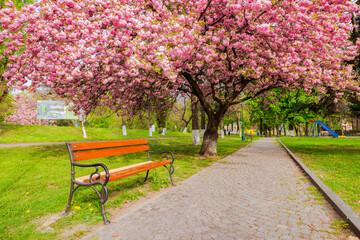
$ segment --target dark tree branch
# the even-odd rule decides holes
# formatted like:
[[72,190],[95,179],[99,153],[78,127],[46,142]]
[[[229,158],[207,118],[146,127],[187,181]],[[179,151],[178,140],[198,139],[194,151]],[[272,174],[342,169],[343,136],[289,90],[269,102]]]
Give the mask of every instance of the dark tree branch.
[[199,22],[201,19],[205,14],[205,13],[209,7],[212,1],[213,0],[209,0],[211,1],[208,1],[207,5],[204,10],[201,14],[198,19]]
[[214,23],[209,24],[209,26],[213,26],[222,20],[225,16],[226,15],[222,15],[222,16],[213,22]]
[[193,78],[190,73],[186,72],[181,72],[180,74],[187,80],[191,87],[192,91],[198,98],[203,108],[207,114],[209,116],[213,116],[213,112],[211,107],[209,103],[207,101],[202,91],[199,87],[197,83]]

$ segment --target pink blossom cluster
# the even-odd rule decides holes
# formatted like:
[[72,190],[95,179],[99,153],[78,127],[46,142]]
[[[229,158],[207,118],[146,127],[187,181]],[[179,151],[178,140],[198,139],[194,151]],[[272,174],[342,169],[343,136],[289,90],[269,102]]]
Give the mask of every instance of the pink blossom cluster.
[[[12,109],[11,111],[13,112],[8,115],[5,115],[5,118],[4,123],[12,124],[27,125],[48,125],[48,120],[38,120],[37,117],[37,99],[31,94],[21,94],[13,97]],[[50,125],[54,125],[54,121],[50,121]]]
[[[27,88],[33,90],[42,85],[51,87],[61,96],[70,99],[75,105],[75,110],[83,109],[87,112],[101,104],[106,105],[115,111],[136,111],[149,102],[173,96],[177,91],[192,92],[198,96],[203,106],[215,101],[227,109],[231,105],[259,95],[274,88],[303,88],[307,91],[318,91],[324,93],[328,87],[340,92],[345,90],[360,91],[358,83],[353,77],[352,67],[343,65],[344,60],[351,60],[357,55],[360,44],[354,45],[348,41],[351,24],[351,13],[358,10],[357,5],[347,0],[328,1],[324,0],[303,1],[291,0],[284,1],[250,0],[245,1],[203,0],[192,1],[178,0],[112,0],[44,0],[38,3],[27,5],[19,12],[11,4],[0,10],[1,23],[0,42],[6,45],[3,54],[9,56],[8,70],[2,75],[9,80],[9,85],[23,90]],[[33,81],[30,87],[24,85],[29,79]],[[166,108],[163,100],[158,108]]]

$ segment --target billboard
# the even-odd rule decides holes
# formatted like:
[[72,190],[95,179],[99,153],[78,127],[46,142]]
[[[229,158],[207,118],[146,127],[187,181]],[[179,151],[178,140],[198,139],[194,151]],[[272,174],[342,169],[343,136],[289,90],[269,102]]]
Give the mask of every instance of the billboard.
[[66,106],[64,102],[60,101],[38,101],[37,108],[37,119],[47,119],[51,120],[68,119],[78,119],[78,115],[77,117],[72,111],[68,111],[68,106]]

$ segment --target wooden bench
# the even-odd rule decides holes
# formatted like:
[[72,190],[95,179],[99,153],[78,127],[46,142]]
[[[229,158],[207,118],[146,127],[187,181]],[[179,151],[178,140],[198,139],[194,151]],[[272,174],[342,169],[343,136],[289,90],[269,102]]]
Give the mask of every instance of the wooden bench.
[[[148,179],[149,170],[157,167],[164,166],[169,172],[171,182],[174,186],[172,176],[174,169],[173,163],[175,159],[173,153],[169,151],[159,152],[153,152],[149,150],[146,139],[142,139],[138,140],[112,141],[77,143],[66,143],[70,157],[71,165],[71,184],[69,200],[65,211],[66,215],[69,212],[74,192],[80,187],[83,186],[91,187],[96,192],[100,199],[100,203],[104,224],[108,224],[110,223],[106,216],[104,205],[108,198],[107,183],[116,180],[142,172],[147,171],[144,182]],[[146,150],[148,161],[122,167],[110,170],[102,163],[86,164],[79,164],[78,161],[88,159],[112,156],[136,152],[140,152]],[[75,178],[75,171],[76,167],[86,168],[90,167],[94,167],[95,171],[89,175]],[[150,154],[154,153],[163,154],[160,161],[150,161]],[[93,186],[100,185],[101,187],[101,193]],[[100,167],[105,171],[99,172],[99,167]]]

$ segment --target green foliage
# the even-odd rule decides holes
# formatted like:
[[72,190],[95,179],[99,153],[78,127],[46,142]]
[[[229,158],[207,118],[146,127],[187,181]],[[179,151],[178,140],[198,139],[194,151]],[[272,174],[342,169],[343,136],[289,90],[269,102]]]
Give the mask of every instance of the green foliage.
[[12,100],[10,95],[8,95],[2,99],[4,100],[2,101],[0,101],[0,125],[5,119],[5,114],[9,114],[11,109],[12,104]]
[[95,116],[94,116],[87,121],[86,124],[88,126],[90,126],[94,128],[109,128],[113,122],[111,117],[107,116],[99,115]]
[[349,107],[350,112],[352,116],[359,118],[360,118],[360,101],[354,97],[351,97],[351,95],[348,99]]
[[283,124],[302,124],[306,123],[320,115],[320,111],[313,109],[314,103],[316,106],[317,98],[315,95],[305,93],[304,90],[299,90],[287,91],[280,89],[273,89],[269,94],[255,98],[249,101],[248,102],[253,118],[258,119],[262,119],[263,123],[264,124],[269,127],[274,128]]
[[[42,146],[18,148],[10,148],[0,151],[0,158],[2,162],[0,174],[0,189],[2,193],[0,197],[0,239],[55,239],[59,233],[79,223],[83,223],[88,225],[102,223],[102,218],[97,196],[91,188],[81,188],[75,192],[70,215],[66,216],[59,215],[59,219],[51,225],[54,231],[40,232],[38,229],[44,221],[46,215],[60,213],[64,210],[68,198],[70,183],[70,162],[65,145],[57,145],[55,146]],[[118,208],[125,203],[135,200],[151,191],[169,186],[170,182],[168,172],[163,168],[157,168],[150,171],[149,179],[145,185],[143,181],[145,173],[132,176],[109,183],[109,201],[105,204],[108,214],[111,208]],[[154,151],[170,150],[176,154],[174,180],[177,184],[196,173],[205,166],[209,165],[218,159],[209,159],[199,158],[194,155],[199,151],[200,146],[193,146],[191,138],[175,138],[163,140],[154,140],[149,142],[150,149]],[[147,160],[147,154],[143,152],[107,158],[96,159],[95,162],[103,162],[111,169]],[[236,138],[227,138],[218,143],[218,153],[222,157],[247,144]],[[84,169],[77,169],[78,176],[89,173]],[[81,236],[85,232],[76,232],[73,237]],[[152,159],[156,160],[159,155],[153,154]]]
[[[35,1],[31,0],[12,0],[12,1],[17,9],[21,9],[22,7],[23,6],[28,3],[32,3]],[[8,2],[8,0],[0,0],[0,3],[1,7],[5,7],[5,2]]]
[[312,138],[281,138],[281,141],[300,157],[305,164],[330,188],[345,202],[355,210],[360,215],[360,200],[359,202],[360,190],[360,164],[360,139],[350,139]]

